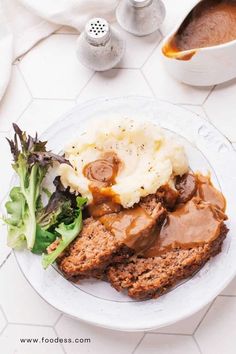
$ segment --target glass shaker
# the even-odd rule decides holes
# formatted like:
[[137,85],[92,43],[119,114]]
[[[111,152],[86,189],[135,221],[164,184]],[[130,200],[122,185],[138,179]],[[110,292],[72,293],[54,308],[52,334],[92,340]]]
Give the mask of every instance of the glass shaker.
[[118,32],[112,28],[106,20],[102,18],[93,18],[87,22],[84,32],[82,32],[78,39],[77,44],[77,56],[81,63],[86,66],[96,71],[105,71],[110,69],[114,67],[120,61],[123,56],[125,48],[125,45]]
[[121,0],[121,1],[117,8],[116,13],[116,17],[118,22],[122,28],[131,33],[137,36],[144,36],[150,34],[154,32],[159,28],[163,21],[166,13],[164,4],[163,4],[162,0]]

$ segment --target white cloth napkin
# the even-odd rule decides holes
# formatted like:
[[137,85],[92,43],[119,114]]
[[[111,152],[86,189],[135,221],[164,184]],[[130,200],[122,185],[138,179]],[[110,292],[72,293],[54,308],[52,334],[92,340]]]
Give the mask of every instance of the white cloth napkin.
[[11,68],[11,64],[13,56],[13,48],[12,50],[13,37],[10,31],[9,32],[5,22],[5,18],[3,12],[3,10],[0,3],[0,54],[1,52],[0,59],[0,99],[2,96],[7,86],[8,80],[10,76]]
[[98,17],[104,17],[110,21],[114,16],[114,11],[117,5],[118,0],[19,0],[23,5],[37,15],[51,22],[58,24],[68,25],[78,29],[80,32],[83,28],[88,19],[95,16]]
[[79,31],[81,31],[88,19],[97,16],[104,17],[110,21],[114,20],[114,11],[119,0],[28,0],[0,0],[0,79],[0,99],[2,98],[10,78],[11,68],[12,62],[18,57],[26,52],[36,43],[41,39],[46,37],[55,31],[62,25],[67,25],[75,28]]

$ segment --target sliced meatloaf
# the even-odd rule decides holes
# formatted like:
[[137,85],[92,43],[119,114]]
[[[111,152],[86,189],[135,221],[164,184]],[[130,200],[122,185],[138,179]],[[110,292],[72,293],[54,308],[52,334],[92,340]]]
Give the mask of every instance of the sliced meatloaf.
[[107,273],[108,279],[114,288],[119,291],[126,290],[129,296],[135,299],[141,300],[159,297],[159,296],[168,291],[168,289],[179,281],[192,275],[197,271],[212,257],[218,254],[221,250],[222,243],[227,234],[228,230],[224,223],[222,223],[220,232],[218,237],[211,242],[196,246],[189,249],[173,249],[163,254],[156,257],[145,258],[135,255],[131,257],[126,263],[108,266]]
[[[104,222],[104,216],[95,220],[92,216],[84,221],[83,228],[78,238],[72,243],[63,256],[58,261],[58,266],[67,278],[74,278],[71,280],[76,280],[93,276],[100,276],[108,265],[112,263],[122,261],[134,253],[134,249],[130,246],[130,236],[127,240],[127,235],[121,233],[117,236],[113,231],[112,226],[122,211],[119,213],[106,215],[106,220],[110,222]],[[158,203],[155,196],[150,196],[138,204],[137,206],[131,210],[135,212],[135,208],[141,208],[148,216],[145,222],[140,223],[140,228],[133,227],[133,233],[131,237],[134,240],[140,240],[141,244],[143,240],[148,239],[155,229],[157,225],[163,221],[165,217],[165,210],[159,202]],[[107,223],[111,222],[111,227],[107,227]]]

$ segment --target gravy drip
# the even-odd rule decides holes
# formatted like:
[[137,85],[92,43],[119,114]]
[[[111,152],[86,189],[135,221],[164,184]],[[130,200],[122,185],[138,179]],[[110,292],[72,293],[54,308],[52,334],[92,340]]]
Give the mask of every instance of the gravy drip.
[[226,206],[226,201],[222,193],[215,188],[214,187],[211,182],[210,177],[197,174],[196,176],[198,188],[197,189],[197,196],[203,200],[204,201],[210,203],[222,211],[225,212]]
[[116,153],[111,151],[104,154],[102,158],[89,163],[84,167],[83,172],[84,176],[91,181],[89,187],[90,190],[93,196],[93,201],[88,207],[89,214],[94,217],[99,217],[105,214],[117,212],[121,211],[121,205],[120,205],[118,196],[112,191],[111,186],[115,184],[115,180],[122,164],[118,157]]

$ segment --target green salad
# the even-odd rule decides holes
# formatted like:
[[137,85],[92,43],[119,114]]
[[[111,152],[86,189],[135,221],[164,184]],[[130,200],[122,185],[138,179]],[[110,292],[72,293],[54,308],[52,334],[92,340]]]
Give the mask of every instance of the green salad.
[[[86,199],[72,194],[62,186],[59,177],[54,179],[55,190],[52,194],[43,187],[44,178],[54,163],[70,163],[62,156],[58,155],[46,150],[46,141],[39,141],[38,136],[32,137],[23,132],[16,124],[13,124],[15,134],[13,140],[8,140],[13,158],[13,162],[12,166],[19,178],[19,185],[13,187],[9,194],[9,199],[6,204],[7,215],[4,219],[8,226],[8,246],[15,249],[21,249],[25,248],[34,253],[42,255],[42,264],[45,269],[53,263],[56,259],[79,234],[82,228],[82,211],[87,201]],[[47,197],[47,201],[46,206],[42,204],[43,195]]]

